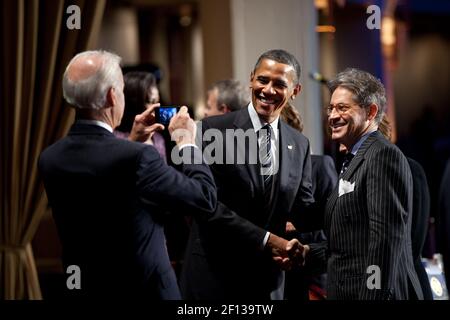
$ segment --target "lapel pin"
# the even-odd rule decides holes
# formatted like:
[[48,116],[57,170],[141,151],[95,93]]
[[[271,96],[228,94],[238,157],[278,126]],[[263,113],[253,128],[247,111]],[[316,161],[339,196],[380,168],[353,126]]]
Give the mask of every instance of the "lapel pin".
[[287,147],[290,151],[291,149],[292,151],[293,147],[292,145],[288,145]]

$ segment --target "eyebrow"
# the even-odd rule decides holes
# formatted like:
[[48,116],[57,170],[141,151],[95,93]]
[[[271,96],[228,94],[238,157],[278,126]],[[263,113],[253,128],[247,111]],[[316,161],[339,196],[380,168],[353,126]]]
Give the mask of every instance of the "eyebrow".
[[[273,82],[278,85],[288,86],[288,84],[285,80],[281,79],[274,79]],[[269,77],[268,76],[260,75],[257,78],[257,79],[262,80],[269,80]]]
[[286,86],[287,88],[288,84],[285,80],[277,79],[279,80],[275,80],[274,82],[280,85]]
[[344,106],[351,106],[351,104],[349,103],[339,102],[335,104],[330,103],[329,106],[339,106],[337,105]]

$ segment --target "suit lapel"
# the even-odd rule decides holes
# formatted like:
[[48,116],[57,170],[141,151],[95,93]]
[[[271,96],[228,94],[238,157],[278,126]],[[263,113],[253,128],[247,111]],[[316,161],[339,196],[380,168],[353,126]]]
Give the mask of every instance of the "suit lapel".
[[[245,147],[245,150],[235,150],[235,154],[245,154],[245,166],[252,181],[257,190],[257,192],[261,192],[263,188],[262,177],[260,173],[259,161],[253,164],[250,163],[250,150],[255,150],[255,147],[249,145],[250,141],[246,140],[245,145],[239,143],[235,144],[235,148],[241,148]],[[237,111],[238,113],[233,124],[235,130],[238,129],[242,129],[244,132],[248,130],[254,130],[247,108],[240,111]],[[256,158],[258,155],[256,153]]]
[[300,150],[294,150],[294,142],[285,125],[282,121],[279,121],[279,145],[278,152],[280,185],[280,189],[283,190],[289,185],[289,175],[290,169],[292,164],[296,163],[294,156]]
[[340,179],[350,181],[351,178],[357,170],[362,164],[365,158],[366,153],[371,145],[378,139],[381,134],[377,131],[373,133],[366,139],[357,152],[357,153],[350,163],[348,168],[343,175],[339,177],[338,183],[331,195],[327,203],[326,208],[326,212],[325,223],[328,230],[331,225],[332,213],[338,198],[339,187]]
[[347,181],[352,177],[354,173],[358,168],[361,164],[365,158],[366,153],[369,148],[379,137],[378,135],[381,134],[377,131],[373,132],[375,133],[371,133],[361,146],[357,152],[356,156],[354,158],[350,163],[349,167],[348,168],[345,172],[342,177],[343,180],[347,180]]

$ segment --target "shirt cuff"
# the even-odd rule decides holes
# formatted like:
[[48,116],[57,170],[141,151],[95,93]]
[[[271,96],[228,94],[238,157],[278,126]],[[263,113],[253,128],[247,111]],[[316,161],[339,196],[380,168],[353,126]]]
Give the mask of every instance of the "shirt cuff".
[[270,232],[266,232],[266,235],[264,236],[262,249],[264,249],[268,241],[270,234]]

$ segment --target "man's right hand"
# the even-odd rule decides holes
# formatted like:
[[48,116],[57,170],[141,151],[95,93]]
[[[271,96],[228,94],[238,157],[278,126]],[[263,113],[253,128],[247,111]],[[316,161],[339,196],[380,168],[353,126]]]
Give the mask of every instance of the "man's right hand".
[[154,109],[160,105],[158,102],[157,104],[153,104],[148,107],[145,111],[140,114],[136,115],[134,121],[133,126],[128,139],[132,141],[143,142],[147,141],[152,136],[155,131],[159,131],[164,129],[164,125],[155,122]]
[[182,106],[177,114],[173,116],[169,124],[169,130],[172,140],[176,142],[179,147],[186,144],[195,144],[195,140],[196,132],[197,128],[195,122],[190,117],[186,106]]

